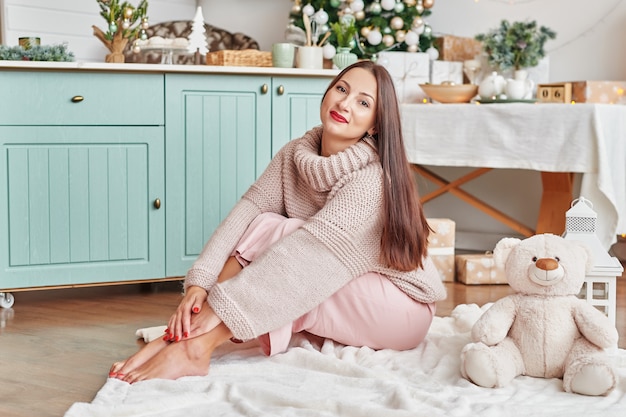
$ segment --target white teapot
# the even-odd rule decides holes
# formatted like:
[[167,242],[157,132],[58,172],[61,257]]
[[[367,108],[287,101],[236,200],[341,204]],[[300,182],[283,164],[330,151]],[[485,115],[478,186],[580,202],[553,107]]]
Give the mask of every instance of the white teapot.
[[507,99],[514,100],[531,99],[533,94],[534,84],[532,80],[528,79],[527,72],[523,70],[519,70],[515,72],[513,79],[508,79],[506,83],[505,92]]
[[505,88],[507,83],[504,77],[500,76],[494,71],[491,75],[487,76],[480,84],[478,89],[478,93],[481,98],[486,99],[495,99],[505,92]]

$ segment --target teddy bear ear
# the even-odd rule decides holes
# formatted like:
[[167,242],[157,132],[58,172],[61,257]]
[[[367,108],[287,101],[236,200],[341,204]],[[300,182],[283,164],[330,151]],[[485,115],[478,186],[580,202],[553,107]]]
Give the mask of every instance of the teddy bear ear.
[[493,254],[494,261],[497,266],[504,267],[506,260],[513,248],[520,244],[521,240],[517,238],[502,238],[496,245]]

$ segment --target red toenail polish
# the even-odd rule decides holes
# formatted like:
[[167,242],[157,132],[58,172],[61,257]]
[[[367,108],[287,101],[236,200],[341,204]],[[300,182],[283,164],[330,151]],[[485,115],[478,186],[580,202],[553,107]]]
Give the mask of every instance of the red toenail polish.
[[163,336],[163,340],[166,341],[168,341],[170,338],[170,336],[166,334],[166,335]]
[[164,333],[169,334],[170,333],[170,329],[168,328],[167,327],[164,331]]
[[184,332],[183,335],[184,338],[187,338],[189,336],[188,332]]
[[192,311],[195,313],[198,313],[200,311],[199,307],[195,306]]
[[180,337],[178,336],[177,337],[176,335],[175,340],[177,343],[180,339]]

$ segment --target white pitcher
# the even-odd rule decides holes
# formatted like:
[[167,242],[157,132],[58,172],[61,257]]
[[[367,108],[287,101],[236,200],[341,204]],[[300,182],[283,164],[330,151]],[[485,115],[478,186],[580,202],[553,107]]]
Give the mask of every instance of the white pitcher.
[[514,100],[531,99],[533,94],[534,84],[532,80],[528,79],[527,72],[524,70],[517,70],[514,74],[514,79],[508,79],[506,83],[505,92],[507,99]]
[[490,75],[488,76],[480,83],[478,91],[479,96],[484,99],[496,99],[505,92],[506,82],[503,76],[498,75],[495,71]]

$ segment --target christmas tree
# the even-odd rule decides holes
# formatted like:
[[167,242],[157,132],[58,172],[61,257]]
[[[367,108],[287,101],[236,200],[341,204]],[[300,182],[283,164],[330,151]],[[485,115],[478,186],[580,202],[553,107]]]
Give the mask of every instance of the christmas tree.
[[[432,30],[424,18],[430,15],[435,0],[294,0],[290,15],[292,24],[304,30],[304,14],[308,15],[311,22],[313,39],[320,38],[329,31],[331,24],[347,17],[354,18],[358,31],[352,50],[356,54],[361,58],[375,58],[380,51],[393,51],[424,52],[433,46],[433,40]],[[328,43],[337,46],[336,34],[331,34],[328,39]]]

